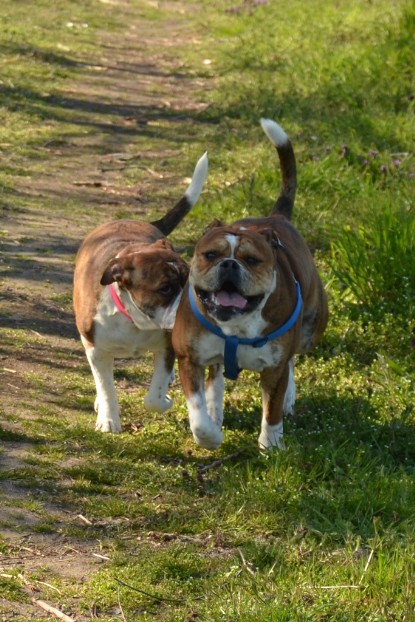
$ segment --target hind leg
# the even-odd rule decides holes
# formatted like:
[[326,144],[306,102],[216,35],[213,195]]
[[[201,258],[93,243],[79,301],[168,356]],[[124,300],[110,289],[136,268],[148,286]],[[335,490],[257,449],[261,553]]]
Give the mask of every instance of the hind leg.
[[258,441],[259,447],[265,450],[284,447],[283,438],[283,417],[285,405],[290,406],[292,394],[291,387],[289,390],[290,366],[288,362],[280,375],[276,375],[276,370],[272,368],[265,369],[261,374],[261,381],[263,408],[263,412],[261,426],[261,432]]
[[284,398],[283,407],[283,414],[293,414],[294,410],[294,406],[296,397],[296,387],[294,373],[294,357],[289,360],[289,373],[287,387]]
[[175,359],[174,352],[170,346],[165,349],[154,353],[154,370],[149,391],[143,402],[148,410],[159,412],[163,412],[172,406],[172,400],[167,394],[168,389],[174,378],[174,361]]

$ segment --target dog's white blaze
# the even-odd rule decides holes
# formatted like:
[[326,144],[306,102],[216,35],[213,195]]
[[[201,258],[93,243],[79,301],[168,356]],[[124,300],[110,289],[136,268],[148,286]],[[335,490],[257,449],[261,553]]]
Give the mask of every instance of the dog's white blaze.
[[193,176],[190,184],[185,192],[185,195],[192,206],[197,202],[201,193],[203,186],[205,180],[207,175],[208,169],[208,162],[207,151],[198,161],[194,170]]
[[280,147],[286,144],[289,140],[288,136],[284,130],[273,120],[269,119],[262,118],[260,121],[263,130],[269,139],[276,147]]
[[239,239],[239,237],[235,235],[230,234],[226,234],[225,237],[230,246],[230,258],[234,259],[235,257],[235,252]]
[[190,426],[195,440],[201,447],[212,450],[220,446],[223,439],[223,435],[219,425],[214,421],[210,417],[207,410],[207,404],[203,386],[199,393],[194,393],[186,399],[189,417]]

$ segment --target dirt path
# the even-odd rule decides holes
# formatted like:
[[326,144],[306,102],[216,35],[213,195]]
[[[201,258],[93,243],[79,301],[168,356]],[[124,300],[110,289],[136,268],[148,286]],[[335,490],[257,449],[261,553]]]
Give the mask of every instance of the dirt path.
[[[57,528],[52,535],[36,532],[39,515],[22,506],[30,494],[13,481],[13,471],[23,467],[32,447],[30,437],[25,438],[25,421],[32,417],[27,397],[27,374],[42,379],[46,400],[60,391],[49,378],[51,362],[68,370],[84,364],[84,355],[75,330],[71,307],[71,290],[74,256],[81,239],[92,227],[121,213],[144,218],[148,210],[160,207],[153,196],[172,184],[177,188],[180,177],[172,177],[160,168],[163,158],[179,154],[175,146],[191,140],[198,111],[205,105],[197,96],[201,86],[200,81],[188,79],[174,57],[174,43],[187,37],[185,14],[176,20],[147,22],[132,18],[129,28],[114,35],[103,31],[93,57],[78,58],[78,79],[67,83],[52,109],[55,124],[68,118],[78,131],[45,144],[38,152],[42,161],[26,159],[23,163],[30,174],[17,178],[14,198],[3,208],[0,271],[0,321],[5,337],[0,346],[0,382],[3,436],[0,470],[5,476],[0,481],[0,498],[9,500],[6,506],[0,503],[0,535],[8,547],[0,553],[0,574],[7,575],[11,568],[20,567],[22,576],[44,566],[65,579],[81,582],[102,564],[97,541],[63,537]],[[0,620],[41,618],[46,614],[36,605],[10,603],[0,597]],[[46,501],[57,525],[82,520],[53,505],[53,499]],[[139,176],[140,184],[126,185],[124,176],[130,167]],[[38,592],[34,585],[25,588],[32,598]],[[165,133],[159,126],[167,121]],[[29,343],[23,336],[30,334]]]

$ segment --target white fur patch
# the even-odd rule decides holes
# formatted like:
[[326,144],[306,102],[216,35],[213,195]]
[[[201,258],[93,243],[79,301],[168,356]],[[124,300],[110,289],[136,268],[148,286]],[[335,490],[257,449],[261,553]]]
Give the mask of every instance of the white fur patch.
[[276,147],[280,147],[286,144],[289,140],[288,136],[284,130],[273,120],[261,118],[260,122],[263,130],[269,139]]
[[235,257],[235,252],[239,239],[239,237],[235,235],[230,234],[226,234],[225,237],[230,246],[230,258],[234,259]]
[[154,370],[149,391],[144,400],[145,407],[151,411],[160,412],[164,412],[172,406],[172,399],[166,394],[171,383],[172,379],[170,371],[166,369],[164,352],[158,352],[154,354]]
[[207,151],[198,161],[195,168],[190,185],[188,187],[185,193],[185,195],[192,206],[197,202],[201,193],[203,186],[205,180],[207,175],[208,169],[208,162]]
[[266,422],[265,418],[263,418],[261,426],[261,432],[259,437],[258,442],[260,449],[267,450],[274,448],[280,449],[284,448],[283,437],[283,423],[282,421],[275,425],[271,425]]
[[205,394],[206,396],[207,411],[209,416],[216,424],[220,428],[222,427],[223,419],[223,406],[224,384],[224,379],[222,371],[221,369],[215,377],[215,379],[207,386]]
[[206,449],[213,450],[219,447],[223,440],[223,435],[220,426],[215,422],[211,418],[208,414],[204,389],[202,386],[202,390],[197,393],[192,394],[189,398],[186,399],[188,410],[190,425],[194,439],[200,446]]
[[284,399],[283,408],[284,414],[292,414],[294,410],[294,406],[296,397],[296,387],[294,375],[294,358],[292,358],[289,363],[289,376],[288,383]]
[[158,327],[165,330],[172,330],[174,325],[178,306],[182,295],[182,291],[173,301],[169,306],[165,308],[161,308],[157,309],[155,316],[155,321]]

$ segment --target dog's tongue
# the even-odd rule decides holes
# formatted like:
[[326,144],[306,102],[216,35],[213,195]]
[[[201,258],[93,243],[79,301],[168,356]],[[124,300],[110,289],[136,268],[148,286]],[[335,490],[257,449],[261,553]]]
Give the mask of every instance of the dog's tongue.
[[245,308],[247,304],[247,300],[237,292],[232,292],[220,291],[216,293],[216,299],[217,303],[221,306],[228,307],[235,307],[241,309]]

